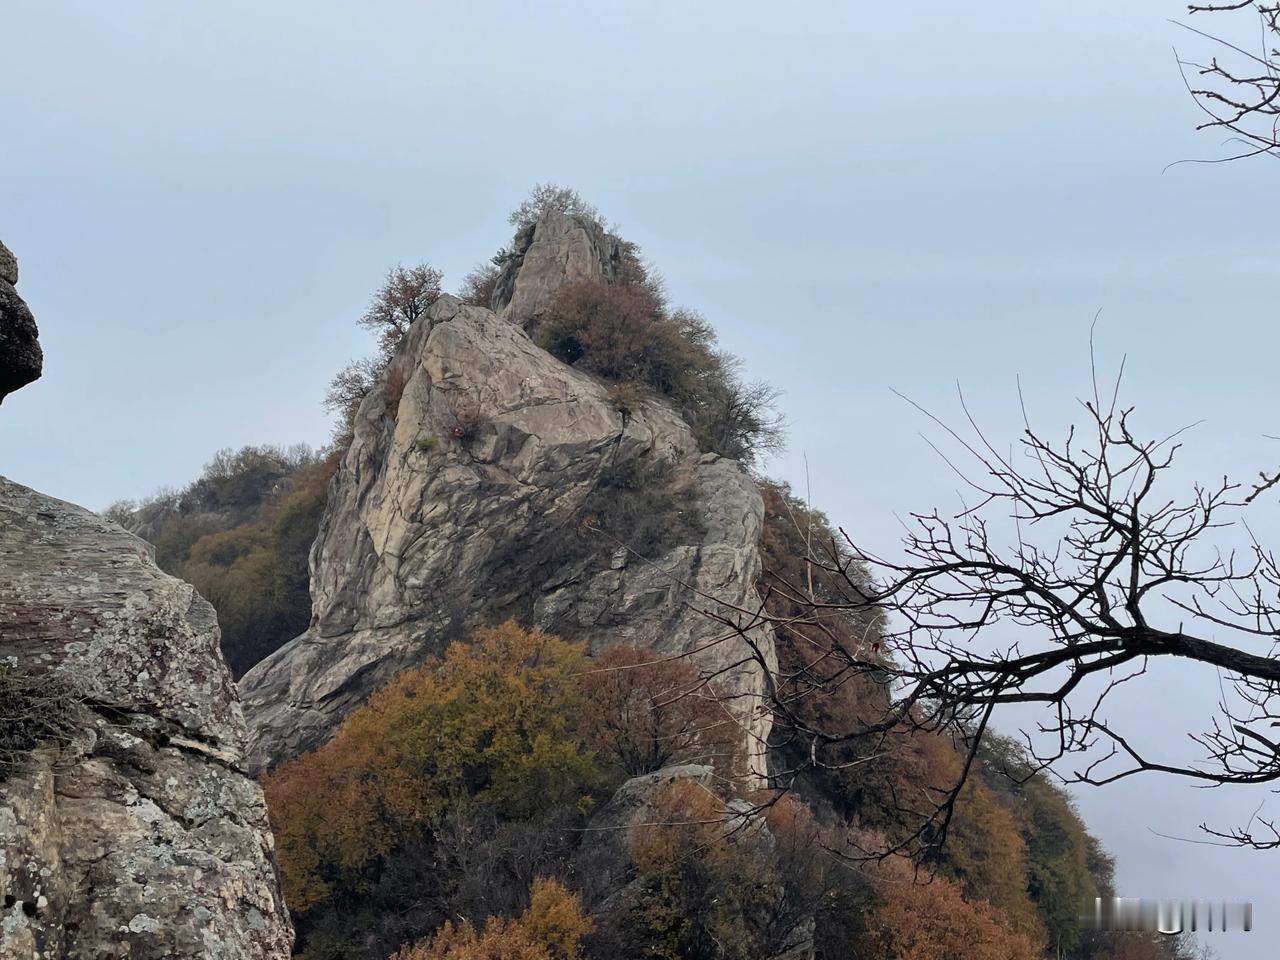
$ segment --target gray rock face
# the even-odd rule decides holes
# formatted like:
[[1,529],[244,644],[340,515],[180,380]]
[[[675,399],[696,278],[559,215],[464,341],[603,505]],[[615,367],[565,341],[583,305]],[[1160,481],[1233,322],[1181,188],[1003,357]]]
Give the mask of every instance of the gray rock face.
[[591,225],[552,210],[534,224],[518,233],[513,244],[513,257],[507,262],[495,288],[493,307],[502,317],[535,334],[538,321],[559,287],[566,283],[603,277],[611,280],[617,273],[623,254],[621,241]]
[[0,478],[0,662],[25,673],[54,675],[69,681],[84,697],[76,733],[68,744],[44,744],[0,781],[0,892],[7,895],[0,913],[0,960],[91,960],[159,958],[288,958],[294,937],[272,862],[273,845],[261,791],[240,767],[246,730],[236,692],[219,652],[215,612],[191,587],[154,567],[148,545],[97,515]]
[[7,247],[0,243],[0,402],[7,395],[39,378],[42,371],[43,356],[38,340],[38,330],[33,316],[25,303],[14,288],[18,278],[17,261]]
[[[763,505],[754,483],[738,463],[699,453],[689,428],[666,404],[652,400],[624,415],[604,384],[560,362],[535,345],[517,320],[534,312],[559,282],[603,267],[585,229],[557,214],[538,223],[526,248],[512,299],[501,315],[444,296],[410,329],[384,379],[360,405],[352,446],[337,473],[312,557],[313,623],[307,632],[249,671],[240,684],[251,733],[250,764],[263,769],[323,742],[347,713],[400,669],[420,662],[477,624],[508,615],[599,647],[622,640],[669,652],[698,650],[697,661],[731,689],[754,754],[769,730],[762,702],[764,674],[749,664],[746,644],[705,612],[734,617],[755,608]],[[558,545],[588,511],[585,506],[608,470],[665,459],[679,481],[692,486],[700,531],[650,557],[636,556],[611,544],[590,559],[572,558]],[[773,650],[772,635],[760,631],[755,639],[767,654]]]

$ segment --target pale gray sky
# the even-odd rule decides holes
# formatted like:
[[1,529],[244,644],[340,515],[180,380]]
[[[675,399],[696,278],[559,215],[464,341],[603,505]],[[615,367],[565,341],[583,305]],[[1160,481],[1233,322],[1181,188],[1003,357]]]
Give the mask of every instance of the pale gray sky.
[[[1166,20],[1183,12],[1174,0],[1056,4],[691,4],[328,2],[9,4],[0,74],[0,236],[16,253],[47,356],[45,377],[0,408],[0,473],[92,508],[190,480],[216,447],[326,440],[328,424],[319,404],[328,376],[370,345],[352,322],[390,264],[430,259],[452,283],[509,238],[504,215],[538,179],[576,186],[657,262],[675,300],[703,310],[751,372],[782,387],[793,441],[772,471],[802,486],[807,454],[815,502],[873,546],[897,540],[896,514],[953,500],[954,484],[917,434],[929,424],[890,392],[895,388],[945,415],[958,379],[995,437],[1016,440],[1015,375],[1042,425],[1061,428],[1087,381],[1087,328],[1097,310],[1103,359],[1130,354],[1129,396],[1153,431],[1207,418],[1188,440],[1187,476],[1246,473],[1280,462],[1277,423],[1274,206],[1280,171],[1269,163],[1163,168],[1180,159],[1218,155],[1217,139],[1199,134],[1170,48],[1204,49]],[[1276,856],[1175,843],[1150,831],[1193,836],[1200,819],[1227,823],[1257,799],[1149,780],[1078,795],[1090,825],[1119,857],[1122,895],[1253,899],[1259,907],[1252,936],[1214,940],[1222,957],[1272,957],[1280,925]],[[1217,681],[1196,670],[1163,671],[1128,713],[1153,728],[1175,727]]]

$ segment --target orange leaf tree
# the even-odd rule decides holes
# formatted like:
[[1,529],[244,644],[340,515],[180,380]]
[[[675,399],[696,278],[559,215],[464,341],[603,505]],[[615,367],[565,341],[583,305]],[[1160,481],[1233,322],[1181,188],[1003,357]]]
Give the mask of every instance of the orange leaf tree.
[[538,879],[532,885],[529,907],[517,919],[490,918],[480,932],[466,920],[458,925],[447,923],[431,938],[403,948],[393,955],[391,960],[574,960],[581,955],[580,943],[593,924],[582,910],[580,899],[554,880]]
[[332,893],[336,885],[359,886],[361,870],[405,840],[424,835],[445,811],[468,805],[490,806],[509,819],[528,817],[548,807],[578,802],[602,781],[597,767],[579,739],[572,719],[577,716],[584,659],[581,647],[510,622],[476,631],[473,644],[454,643],[442,658],[402,672],[347,718],[329,744],[276,768],[264,780],[288,901],[293,910],[303,912]]

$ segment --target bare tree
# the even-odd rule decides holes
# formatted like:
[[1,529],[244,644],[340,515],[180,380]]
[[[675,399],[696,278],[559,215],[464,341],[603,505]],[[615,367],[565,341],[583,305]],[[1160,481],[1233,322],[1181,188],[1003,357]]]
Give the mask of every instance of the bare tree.
[[[1030,761],[1007,773],[1021,779],[1049,768],[1068,783],[1104,785],[1144,772],[1159,772],[1207,784],[1256,784],[1280,781],[1280,570],[1273,552],[1253,537],[1246,516],[1280,481],[1280,474],[1262,473],[1252,485],[1224,479],[1177,493],[1169,489],[1179,434],[1148,440],[1134,431],[1132,410],[1117,405],[1118,380],[1109,400],[1098,392],[1082,402],[1084,429],[1071,428],[1062,442],[1049,442],[1027,422],[1015,452],[1000,453],[965,410],[966,426],[958,431],[933,418],[961,448],[964,458],[943,457],[969,490],[973,503],[952,514],[936,510],[910,515],[900,557],[892,560],[849,538],[813,544],[804,563],[840,589],[816,597],[808,583],[773,577],[759,609],[720,617],[745,637],[762,623],[808,637],[811,659],[789,673],[773,671],[772,707],[782,726],[806,742],[809,768],[877,754],[899,738],[925,731],[950,735],[963,757],[955,782],[927,787],[928,804],[913,803],[914,831],[876,857],[898,852],[921,854],[942,846],[962,787],[969,778],[997,711],[1018,704],[1041,705],[1047,718],[1026,741]],[[1116,690],[1143,677],[1153,661],[1173,658],[1217,671],[1224,691],[1218,709],[1180,757],[1154,757],[1140,730],[1122,729],[1109,720],[1105,709]],[[851,683],[874,684],[882,693],[871,712],[832,714],[803,709],[807,698],[828,696]],[[1224,832],[1201,826],[1225,842],[1262,848],[1280,847],[1280,826],[1263,818]],[[872,641],[839,627],[874,611],[878,632]]]
[[385,360],[381,357],[366,357],[351,362],[333,377],[323,402],[326,409],[350,414],[376,383],[386,366]]
[[1236,13],[1231,25],[1241,27],[1239,40],[1212,34],[1188,23],[1183,26],[1210,43],[1213,54],[1208,60],[1179,60],[1188,89],[1207,118],[1197,128],[1226,131],[1238,151],[1225,159],[1280,153],[1280,52],[1276,49],[1280,36],[1280,3],[1257,0],[1239,0],[1235,2],[1192,4],[1188,9],[1191,15]]

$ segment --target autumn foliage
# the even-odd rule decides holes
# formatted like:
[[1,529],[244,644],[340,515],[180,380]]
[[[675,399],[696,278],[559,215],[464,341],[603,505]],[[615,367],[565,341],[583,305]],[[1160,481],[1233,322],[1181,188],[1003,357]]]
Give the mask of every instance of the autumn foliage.
[[594,659],[584,680],[582,728],[601,762],[616,767],[629,776],[652,772],[674,763],[709,763],[733,776],[742,750],[742,730],[715,689],[687,659],[666,657],[633,645],[619,644],[608,648]]
[[[1050,786],[1032,787],[1025,802],[974,777],[960,800],[944,855],[925,873],[896,858],[867,870],[847,863],[850,838],[875,829],[884,839],[907,827],[900,814],[953,774],[960,759],[948,740],[920,735],[893,742],[887,754],[830,784],[850,805],[848,819],[819,822],[798,795],[743,790],[733,777],[677,778],[648,799],[647,814],[629,828],[624,846],[630,883],[593,919],[570,894],[572,846],[584,813],[624,776],[648,773],[675,763],[719,761],[738,730],[689,662],[619,644],[588,661],[581,647],[510,622],[476,631],[470,643],[454,643],[442,657],[401,673],[348,717],[330,743],[275,770],[264,779],[288,901],[310,943],[307,958],[379,955],[340,939],[343,913],[389,893],[417,919],[389,929],[419,930],[397,960],[606,956],[619,960],[750,960],[783,952],[813,935],[818,960],[849,956],[914,960],[1034,958],[1046,947],[1085,947],[1065,912],[1086,888],[1077,871],[1088,871],[1069,808],[1055,807]],[[546,865],[527,902],[479,892],[524,874],[520,863]],[[421,894],[442,906],[425,909],[412,900],[413,885],[426,883]],[[1042,837],[1055,821],[1066,834],[1046,847]],[[562,917],[542,929],[537,917]]]
[[397,951],[390,960],[575,960],[581,955],[580,946],[583,937],[591,930],[592,922],[583,912],[580,899],[555,880],[539,879],[532,886],[529,907],[514,921],[492,916],[479,931],[469,920],[456,924],[448,922],[431,938]]
[[682,779],[659,788],[643,818],[630,827],[627,843],[637,882],[628,895],[624,913],[601,955],[635,958],[751,960],[779,955],[806,942],[808,917],[825,901],[834,864],[829,858],[817,857],[821,832],[802,803],[790,797],[781,798],[761,814],[751,813],[751,805],[728,799],[698,780]]
[[[813,955],[818,960],[1036,960],[1152,960],[1182,956],[1151,937],[1117,939],[1081,929],[1079,903],[1112,892],[1112,861],[1088,833],[1066,794],[1032,772],[1017,745],[988,736],[939,846],[924,842],[924,862],[856,859],[908,838],[960,773],[964,758],[954,742],[928,730],[892,731],[875,743],[813,740],[807,732],[853,730],[882,713],[887,699],[883,666],[894,663],[877,610],[842,608],[848,586],[825,572],[814,557],[847,560],[855,580],[863,573],[831,523],[782,484],[759,481],[765,510],[758,592],[775,632],[778,669],[768,786],[743,776],[745,736],[717,687],[688,659],[592,635],[589,648],[510,621],[481,629],[394,678],[348,715],[329,742],[262,777],[285,891],[303,960],[734,960]],[[440,292],[440,272],[422,264],[391,270],[359,322],[378,336],[376,355],[351,364],[333,380],[327,404],[341,413],[338,448],[323,458],[260,447],[221,452],[192,487],[151,504],[147,530],[163,566],[193,582],[217,609],[227,658],[238,673],[308,626],[308,557],[332,478],[362,402],[375,388],[384,408],[365,413],[393,420],[417,359],[396,347]],[[669,308],[661,285],[631,244],[609,237],[614,260],[599,279],[562,284],[531,334],[558,359],[606,382],[610,404],[624,426],[663,404],[681,414],[701,448],[748,463],[781,443],[770,387],[744,381],[702,316]],[[600,571],[620,544],[646,559],[703,538],[707,522],[693,470],[657,452],[604,467],[577,518],[536,543],[550,563]],[[541,184],[511,218],[525,241],[538,217],[557,209],[599,239],[606,230],[598,212],[570,189]],[[506,249],[464,280],[465,300],[495,307],[508,295],[516,253]],[[490,427],[477,410],[452,407],[449,443],[467,444]],[[17,732],[16,751],[55,734],[42,726]],[[869,671],[850,673],[837,647],[874,661]],[[24,684],[14,715],[36,715]],[[615,832],[609,843],[586,843],[596,830]],[[628,802],[644,814],[626,821]]]
[[304,445],[289,450],[266,446],[217,451],[199,478],[180,491],[160,494],[143,504],[120,502],[107,509],[109,516],[153,542],[157,564],[164,570],[191,583],[217,610],[223,654],[236,677],[308,627],[311,611],[308,559],[326,501],[328,484],[339,462],[336,452],[317,454]]
[[921,876],[905,861],[894,859],[881,864],[875,871],[878,901],[868,920],[861,950],[854,955],[872,960],[1033,960],[1042,955],[1041,945],[1012,929],[996,910],[986,903],[966,901],[957,885],[940,877]]
[[357,322],[378,335],[381,354],[388,358],[400,340],[408,331],[410,327],[441,294],[442,273],[424,262],[409,268],[398,265],[389,271],[366,311]]
[[581,647],[510,623],[477,631],[472,644],[453,643],[443,658],[403,672],[349,716],[331,742],[278,768],[263,778],[289,903],[295,911],[305,911],[332,893],[336,885],[359,884],[360,870],[407,838],[424,834],[447,810],[462,805],[490,806],[509,818],[529,817],[545,807],[582,801],[601,777],[575,732],[579,675],[585,666]]
[[596,280],[567,283],[557,290],[537,330],[540,345],[566,363],[615,383],[644,387],[674,402],[703,448],[738,460],[750,460],[758,454],[779,448],[782,440],[782,421],[771,411],[778,394],[766,385],[741,381],[735,359],[716,349],[715,331],[701,316],[690,311],[668,311],[657,284],[648,280],[641,271],[633,282]]

